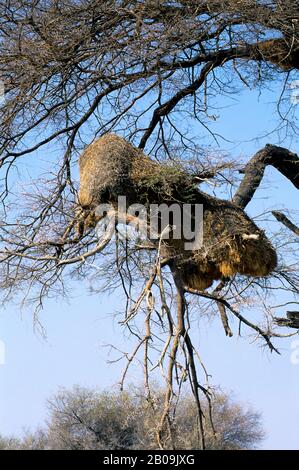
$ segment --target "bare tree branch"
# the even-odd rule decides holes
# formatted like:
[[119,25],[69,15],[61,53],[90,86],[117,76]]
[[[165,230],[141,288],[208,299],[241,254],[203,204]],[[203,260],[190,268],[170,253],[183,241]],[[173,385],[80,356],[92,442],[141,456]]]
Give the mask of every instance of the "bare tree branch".
[[255,192],[259,186],[263,177],[266,166],[271,165],[284,175],[299,190],[299,159],[297,155],[284,148],[268,144],[261,150],[256,153],[250,160],[243,171],[245,175],[238,189],[233,198],[233,202],[241,208],[245,208],[252,198]]
[[289,220],[287,216],[285,216],[282,212],[276,211],[272,211],[272,213],[276,219],[280,222],[290,230],[294,233],[299,236],[299,227],[298,227]]

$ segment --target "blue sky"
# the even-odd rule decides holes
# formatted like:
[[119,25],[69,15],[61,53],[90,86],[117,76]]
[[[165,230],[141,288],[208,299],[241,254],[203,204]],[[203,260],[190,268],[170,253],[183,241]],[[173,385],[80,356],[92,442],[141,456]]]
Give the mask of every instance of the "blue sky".
[[[88,285],[73,282],[72,295],[68,302],[59,299],[46,302],[44,310],[39,317],[46,333],[46,339],[34,330],[32,312],[28,308],[21,311],[18,305],[11,304],[0,310],[0,340],[4,341],[6,352],[5,364],[0,366],[0,434],[20,434],[23,428],[34,428],[42,423],[46,416],[45,400],[61,386],[68,388],[75,384],[104,388],[116,387],[124,363],[106,364],[111,357],[105,344],[114,343],[121,349],[128,346],[129,339],[125,336],[113,313],[121,308],[121,292],[115,291],[112,296],[102,295],[88,296]],[[282,355],[271,354],[246,338],[237,336],[238,323],[232,323],[235,333],[233,338],[226,338],[217,319],[210,320],[202,318],[194,323],[193,338],[212,377],[212,383],[220,386],[236,399],[262,412],[264,424],[267,434],[263,447],[270,449],[299,449],[299,407],[298,402],[299,366],[291,363],[292,338],[278,341]],[[269,90],[260,101],[257,92],[248,91],[236,97],[239,101],[221,111],[221,118],[213,125],[215,129],[238,144],[226,144],[224,149],[229,149],[236,155],[249,156],[266,143],[278,143],[278,136],[275,134],[259,141],[250,141],[257,135],[267,132],[275,126],[273,106],[269,103],[275,98]],[[258,190],[255,200],[247,209],[251,216],[261,212],[267,207],[281,209],[285,207],[295,210],[294,215],[299,221],[298,204],[298,191],[286,180],[273,169],[267,169],[264,185]],[[290,145],[293,151],[299,152],[298,141],[284,142],[284,146]],[[132,369],[131,381],[138,381],[141,377],[137,369]],[[279,304],[282,298],[278,297],[273,303]],[[285,314],[282,308],[277,314]]]

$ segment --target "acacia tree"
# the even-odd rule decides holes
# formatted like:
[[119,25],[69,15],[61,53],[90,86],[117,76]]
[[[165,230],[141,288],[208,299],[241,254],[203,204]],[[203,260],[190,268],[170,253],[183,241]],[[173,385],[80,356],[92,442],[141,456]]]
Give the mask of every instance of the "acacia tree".
[[[197,174],[199,182],[209,178],[223,185],[229,180],[234,187],[239,180],[239,171],[245,175],[232,200],[240,207],[245,208],[261,181],[266,165],[272,165],[285,175],[295,187],[299,188],[298,156],[287,149],[269,145],[256,154],[245,166],[213,156],[200,146],[200,140],[191,129],[195,119],[206,130],[216,105],[215,99],[247,86],[265,88],[271,79],[280,81],[282,91],[277,100],[277,112],[284,130],[295,135],[297,131],[292,106],[287,106],[291,84],[299,67],[299,16],[297,0],[257,1],[170,1],[148,0],[132,1],[64,0],[1,0],[0,37],[0,74],[5,86],[5,101],[0,110],[1,194],[2,206],[0,284],[4,302],[16,296],[41,308],[46,297],[65,293],[68,278],[91,278],[96,292],[100,278],[105,279],[106,288],[122,286],[127,298],[123,323],[137,339],[136,347],[132,353],[124,353],[126,364],[122,384],[130,365],[143,351],[145,378],[149,401],[154,394],[149,379],[151,369],[160,367],[167,383],[164,411],[157,429],[157,439],[162,449],[172,438],[172,403],[187,378],[190,382],[197,404],[201,446],[205,447],[204,420],[200,397],[202,392],[210,402],[211,392],[204,367],[202,380],[195,364],[200,362],[192,342],[189,316],[192,303],[203,312],[218,308],[227,336],[232,334],[228,321],[227,310],[273,350],[272,337],[285,335],[276,331],[265,300],[269,289],[287,289],[292,300],[298,293],[298,275],[295,262],[294,235],[298,235],[298,227],[277,210],[274,215],[288,232],[282,235],[288,255],[270,278],[254,280],[240,276],[224,280],[207,291],[186,290],[178,276],[172,277],[167,268],[168,263],[153,246],[126,241],[118,233],[109,244],[100,242],[92,229],[79,239],[74,230],[77,199],[77,156],[93,137],[112,131],[122,135],[157,160],[178,160]],[[246,317],[246,302],[254,293],[254,298],[262,298],[265,311],[261,322],[255,324]],[[297,326],[291,319],[280,320],[279,325]],[[18,170],[22,173],[22,186],[16,186]],[[49,162],[41,164],[44,154]],[[176,315],[172,308],[176,297]],[[34,174],[28,178],[26,168]]]
[[[88,450],[157,449],[157,443],[155,438],[156,418],[150,404],[143,399],[143,391],[135,388],[125,393],[116,392],[99,392],[95,390],[78,387],[68,390],[61,390],[48,400],[47,405],[49,415],[46,425],[42,428],[32,433],[27,433],[20,439],[0,437],[0,449],[63,450]],[[261,421],[261,417],[259,413],[232,400],[225,394],[217,392],[214,402],[214,417],[218,430],[217,441],[214,440],[212,430],[207,428],[207,448],[211,450],[222,449],[222,450],[251,449],[257,447],[264,437]],[[176,411],[176,431],[179,449],[198,449],[198,442],[196,428],[196,411],[194,402],[191,395],[184,395]],[[159,415],[163,409],[163,391],[159,389],[156,399],[156,414]]]

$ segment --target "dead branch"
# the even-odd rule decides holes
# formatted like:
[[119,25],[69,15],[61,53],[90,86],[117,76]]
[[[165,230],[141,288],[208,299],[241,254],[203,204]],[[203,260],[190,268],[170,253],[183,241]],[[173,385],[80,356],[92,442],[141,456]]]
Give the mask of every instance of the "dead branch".
[[245,208],[251,200],[255,192],[259,186],[263,177],[265,169],[269,164],[274,167],[288,179],[298,190],[299,188],[299,159],[297,154],[291,152],[287,149],[268,144],[254,155],[247,164],[243,171],[244,176],[238,189],[233,198],[233,202],[241,208]]
[[213,300],[220,303],[225,307],[229,309],[240,321],[249,327],[254,330],[262,337],[263,337],[271,352],[274,351],[278,354],[281,354],[273,344],[270,339],[273,336],[277,336],[276,333],[263,331],[259,326],[251,322],[242,315],[230,305],[228,301],[220,297],[214,296],[216,295],[205,293],[207,292],[197,291],[196,289],[192,289],[184,285],[184,290],[189,293]]
[[272,211],[272,213],[276,219],[280,222],[286,227],[294,233],[299,236],[299,227],[298,227],[289,220],[282,212],[278,211]]

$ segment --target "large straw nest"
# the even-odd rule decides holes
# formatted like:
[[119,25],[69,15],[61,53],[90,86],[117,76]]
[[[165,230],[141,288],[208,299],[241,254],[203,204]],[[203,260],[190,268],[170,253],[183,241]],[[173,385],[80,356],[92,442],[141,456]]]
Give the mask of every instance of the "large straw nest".
[[199,191],[199,199],[203,204],[203,243],[200,249],[193,251],[184,250],[185,240],[171,240],[165,242],[165,253],[177,257],[184,283],[189,287],[199,290],[209,287],[214,280],[232,276],[236,274],[259,277],[267,276],[275,269],[277,262],[276,252],[264,233],[247,215],[244,211],[228,201],[219,200]]
[[179,199],[183,202],[187,202],[189,191],[193,193],[195,188],[191,187],[191,178],[177,165],[163,165],[153,161],[140,150],[136,148],[124,139],[112,134],[106,134],[88,146],[79,159],[80,178],[79,203],[84,208],[91,209],[102,203],[110,203],[115,204],[119,195],[126,196],[128,204],[138,203],[147,204],[173,201]]
[[[110,203],[116,206],[118,195],[126,196],[128,204],[138,203],[143,205],[178,202],[203,204],[203,245],[199,250],[185,250],[185,240],[170,239],[163,241],[162,255],[173,257],[181,271],[182,278],[186,286],[200,290],[209,287],[214,280],[239,274],[261,277],[268,275],[275,269],[277,261],[276,252],[262,230],[248,217],[244,211],[230,202],[212,197],[201,191],[194,185],[191,176],[179,167],[160,164],[152,160],[121,137],[111,134],[106,134],[87,147],[80,158],[80,180],[79,203],[86,209],[92,212],[100,203]],[[91,224],[96,222],[94,217],[88,219]]]

